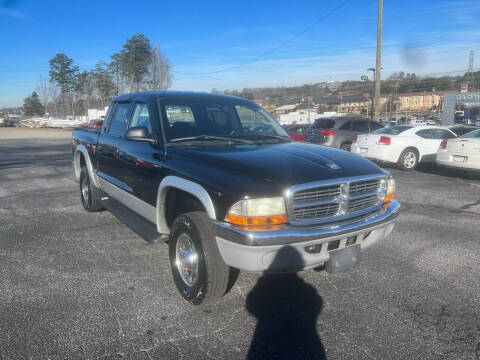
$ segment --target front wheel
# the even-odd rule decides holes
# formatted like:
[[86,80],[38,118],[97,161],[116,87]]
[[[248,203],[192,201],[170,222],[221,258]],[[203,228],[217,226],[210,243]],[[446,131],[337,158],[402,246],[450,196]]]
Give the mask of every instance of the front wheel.
[[419,156],[419,155],[416,149],[410,148],[406,148],[401,154],[398,161],[398,165],[401,170],[412,170],[416,168],[418,164]]
[[229,279],[230,269],[224,262],[218,250],[211,220],[205,212],[196,211],[179,215],[174,221],[172,226],[169,243],[169,255],[174,282],[181,295],[188,301],[195,305],[214,303],[226,293]]

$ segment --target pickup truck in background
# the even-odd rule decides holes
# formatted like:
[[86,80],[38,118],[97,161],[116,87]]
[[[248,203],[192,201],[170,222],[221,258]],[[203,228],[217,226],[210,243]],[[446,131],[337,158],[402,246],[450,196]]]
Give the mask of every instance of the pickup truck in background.
[[[87,211],[109,210],[147,240],[167,240],[174,283],[183,297],[195,305],[215,302],[226,293],[233,272],[244,271],[271,272],[288,272],[324,266],[330,272],[343,271],[358,263],[361,251],[390,235],[401,206],[394,200],[395,182],[391,176],[369,160],[344,151],[311,144],[293,142],[283,128],[264,110],[253,102],[236,97],[188,92],[145,92],[118,96],[112,101],[101,129],[75,129],[72,136],[72,153],[75,173],[80,185],[81,202]],[[298,256],[279,256],[280,250],[287,248],[294,250]]]

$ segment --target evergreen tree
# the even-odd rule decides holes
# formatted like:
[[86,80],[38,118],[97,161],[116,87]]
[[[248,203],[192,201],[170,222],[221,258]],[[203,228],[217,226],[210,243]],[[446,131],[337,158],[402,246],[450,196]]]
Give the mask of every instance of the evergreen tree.
[[153,50],[149,39],[143,34],[139,33],[126,40],[120,53],[120,62],[122,73],[130,85],[130,91],[135,92],[140,91],[144,80],[149,71],[152,60]]
[[51,82],[52,81],[58,84],[63,94],[70,93],[74,88],[78,71],[79,70],[78,66],[73,66],[73,59],[70,58],[62,53],[57,54],[49,61],[50,65],[50,69],[49,73]]
[[42,115],[43,113],[44,107],[40,100],[40,98],[38,94],[34,91],[31,95],[26,97],[24,100],[24,114],[28,116],[35,115]]
[[104,103],[108,103],[112,98],[114,94],[115,90],[115,84],[111,73],[107,65],[104,61],[99,61],[96,65],[95,69],[93,71],[95,81],[95,85],[99,93],[100,97]]

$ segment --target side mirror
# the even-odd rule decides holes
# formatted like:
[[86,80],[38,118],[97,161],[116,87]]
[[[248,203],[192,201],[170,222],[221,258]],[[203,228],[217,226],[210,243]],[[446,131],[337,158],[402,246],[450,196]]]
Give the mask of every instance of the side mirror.
[[125,138],[128,140],[137,141],[141,141],[153,143],[156,141],[150,136],[147,128],[143,126],[137,126],[131,128],[126,131]]

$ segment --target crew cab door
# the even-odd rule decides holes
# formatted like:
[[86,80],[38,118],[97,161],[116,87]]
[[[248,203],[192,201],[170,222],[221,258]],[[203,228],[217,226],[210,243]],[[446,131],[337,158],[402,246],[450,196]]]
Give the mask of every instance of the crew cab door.
[[97,174],[101,183],[103,182],[106,186],[101,185],[104,190],[112,189],[113,185],[115,189],[129,190],[121,180],[122,176],[122,169],[119,162],[120,155],[120,151],[123,141],[123,136],[127,126],[129,117],[131,110],[131,102],[119,102],[112,104],[113,108],[109,117],[108,122],[103,127],[98,140],[97,155]]
[[157,108],[154,103],[151,103],[146,100],[137,99],[133,104],[130,120],[126,129],[134,127],[141,126],[147,127],[150,137],[156,142],[152,142],[124,139],[120,153],[120,165],[122,169],[121,180],[127,187],[132,195],[149,205],[156,206],[157,194],[158,188],[163,176],[163,163],[164,159],[162,139],[159,125]]

